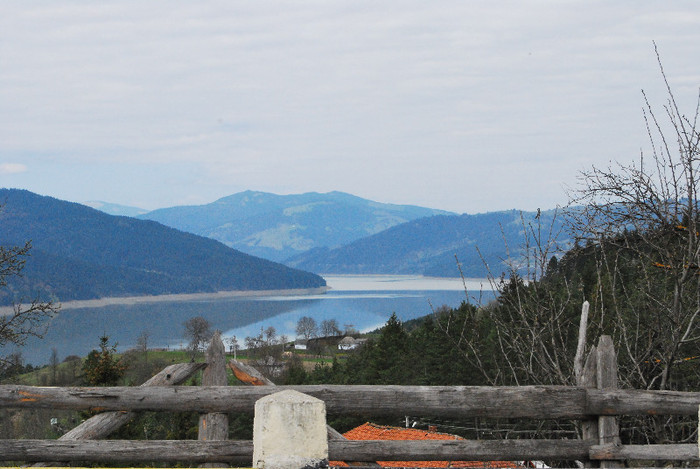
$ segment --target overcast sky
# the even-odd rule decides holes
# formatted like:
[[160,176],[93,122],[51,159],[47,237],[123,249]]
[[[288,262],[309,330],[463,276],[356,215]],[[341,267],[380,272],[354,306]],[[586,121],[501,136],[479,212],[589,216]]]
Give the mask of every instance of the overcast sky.
[[664,104],[664,89],[652,42],[656,41],[671,85],[687,113],[693,113],[700,84],[700,1],[609,1],[284,1],[48,1],[3,0],[0,6],[0,186],[22,188],[72,201],[99,200],[146,208],[205,203],[247,189],[283,194],[340,190],[382,202],[413,204],[468,213],[514,208],[550,208],[567,202],[565,187],[575,185],[578,172],[593,165],[606,166],[613,160],[632,162],[648,145],[642,114],[644,88],[656,107]]

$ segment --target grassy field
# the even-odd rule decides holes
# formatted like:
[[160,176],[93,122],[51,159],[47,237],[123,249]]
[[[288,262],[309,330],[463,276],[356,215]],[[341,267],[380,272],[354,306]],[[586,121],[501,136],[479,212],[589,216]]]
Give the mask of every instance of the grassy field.
[[[169,365],[179,363],[186,363],[191,361],[190,353],[185,350],[170,350],[154,349],[146,352],[133,350],[120,354],[114,354],[127,364],[127,371],[120,385],[139,385],[151,376]],[[47,365],[38,369],[3,380],[0,384],[18,384],[34,386],[84,386],[82,367],[86,357],[72,357],[58,364],[54,367]],[[318,365],[330,365],[333,360],[333,356],[319,356],[306,353],[302,351],[291,351],[291,353],[298,357],[307,371],[312,371]],[[248,363],[250,358],[245,350],[237,353],[236,358],[244,363]],[[229,369],[229,385],[239,384]],[[194,361],[204,362],[204,353],[198,353]],[[235,356],[231,353],[226,353],[227,361]],[[339,353],[338,358],[342,360],[345,356]]]

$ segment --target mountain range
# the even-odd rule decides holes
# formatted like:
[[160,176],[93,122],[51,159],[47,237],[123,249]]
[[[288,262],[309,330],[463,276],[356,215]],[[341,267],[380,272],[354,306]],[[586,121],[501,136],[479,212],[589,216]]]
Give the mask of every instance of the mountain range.
[[[462,215],[418,206],[384,204],[341,192],[280,195],[246,190],[205,205],[172,207],[141,214],[139,218],[153,220],[181,230],[212,238],[244,252],[283,263],[294,268],[325,274],[420,274],[428,276],[455,277],[460,275],[460,268],[465,276],[483,277],[490,273],[497,275],[510,269],[508,262],[517,262],[521,256],[524,231],[529,223],[559,234],[564,223],[554,210],[523,212],[515,210]],[[121,211],[129,208],[114,206]]]
[[22,245],[30,239],[32,248],[21,277],[8,278],[10,284],[0,291],[0,305],[37,295],[62,301],[120,296],[205,292],[228,290],[266,290],[314,288],[324,286],[325,282],[321,277],[240,252],[212,239],[180,231],[152,221],[110,215],[83,205],[38,195],[25,190],[0,189],[0,246]]
[[281,195],[252,191],[245,191],[215,201],[209,204],[196,206],[180,206],[156,210],[137,216],[142,219],[152,220],[174,228],[214,239],[243,252],[275,261],[282,261],[315,248],[336,248],[403,223],[423,217],[451,214],[450,212],[408,205],[396,205],[376,202],[340,192]]
[[135,217],[149,212],[149,210],[136,207],[123,205],[101,201],[88,201],[83,204],[111,215]]
[[298,268],[316,272],[341,274],[417,274],[440,277],[458,277],[461,273],[468,277],[484,277],[490,274],[497,276],[511,268],[509,262],[517,264],[522,256],[524,231],[533,227],[541,226],[546,237],[550,229],[556,234],[562,230],[562,219],[556,216],[556,211],[526,212],[512,210],[471,215],[440,215],[411,221],[334,249],[322,248],[311,250],[287,260],[286,264]]

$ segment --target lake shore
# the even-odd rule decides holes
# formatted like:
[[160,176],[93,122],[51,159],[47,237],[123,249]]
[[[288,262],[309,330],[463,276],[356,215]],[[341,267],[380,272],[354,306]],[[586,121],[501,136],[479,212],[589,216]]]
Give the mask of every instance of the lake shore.
[[[236,298],[261,298],[273,296],[300,296],[324,294],[329,288],[325,286],[316,288],[303,289],[269,290],[222,291],[216,292],[181,294],[151,295],[119,297],[109,297],[97,299],[68,301],[59,303],[62,310],[69,310],[87,308],[97,308],[114,305],[134,305],[165,302],[213,300]],[[0,311],[0,316],[13,314],[13,306],[1,306]]]

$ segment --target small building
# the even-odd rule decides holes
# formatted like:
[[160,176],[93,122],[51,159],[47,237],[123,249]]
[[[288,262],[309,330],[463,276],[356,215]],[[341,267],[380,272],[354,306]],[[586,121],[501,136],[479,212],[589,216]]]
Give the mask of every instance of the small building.
[[356,339],[351,336],[345,336],[338,344],[338,349],[345,351],[352,350],[356,349],[365,343],[368,339]]
[[308,340],[306,339],[296,339],[294,343],[294,349],[297,350],[307,350],[308,346]]
[[338,344],[338,349],[343,351],[356,349],[359,345],[357,341],[357,340],[350,336],[345,336]]

